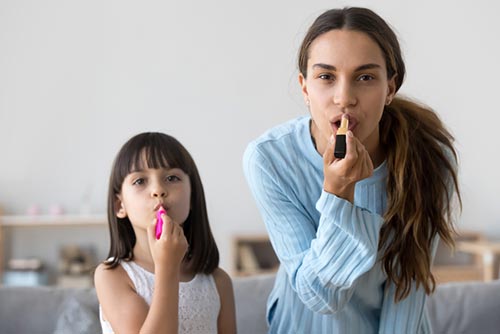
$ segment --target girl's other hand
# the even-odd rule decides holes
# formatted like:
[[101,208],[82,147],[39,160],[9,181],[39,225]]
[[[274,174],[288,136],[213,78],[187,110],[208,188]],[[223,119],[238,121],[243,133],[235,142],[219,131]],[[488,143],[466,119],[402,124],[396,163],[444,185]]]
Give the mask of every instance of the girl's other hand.
[[157,219],[155,218],[151,225],[148,228],[147,234],[148,232],[149,245],[155,265],[155,271],[159,268],[165,267],[178,269],[188,249],[188,243],[183,232],[182,227],[165,214],[162,214],[163,223],[163,227],[161,235],[159,239],[156,239],[155,230]]
[[345,199],[353,203],[354,199],[354,189],[356,182],[369,177],[373,174],[373,165],[370,156],[362,143],[355,137],[351,131],[348,131],[346,135],[346,156],[342,159],[338,159],[334,157],[335,138],[333,135],[323,155],[324,167],[324,190],[337,196]]

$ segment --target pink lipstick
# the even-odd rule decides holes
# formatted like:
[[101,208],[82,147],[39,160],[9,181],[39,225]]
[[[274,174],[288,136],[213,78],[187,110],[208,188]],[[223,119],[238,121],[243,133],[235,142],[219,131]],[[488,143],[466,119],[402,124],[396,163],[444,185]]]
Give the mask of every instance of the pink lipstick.
[[162,207],[161,206],[157,212],[157,222],[155,230],[156,238],[157,240],[160,239],[163,227],[163,220],[161,216],[162,214],[166,214],[167,213],[165,209]]

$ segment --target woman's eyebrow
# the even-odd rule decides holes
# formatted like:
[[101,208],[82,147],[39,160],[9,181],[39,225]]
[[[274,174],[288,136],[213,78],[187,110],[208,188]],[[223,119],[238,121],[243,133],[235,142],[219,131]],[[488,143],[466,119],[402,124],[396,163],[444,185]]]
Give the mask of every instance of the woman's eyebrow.
[[[355,70],[355,72],[361,71],[369,69],[377,69],[382,67],[378,64],[374,63],[367,63],[369,64],[365,64],[358,66]],[[313,69],[318,68],[326,70],[335,71],[337,71],[337,68],[335,66],[323,63],[317,63],[312,66]]]

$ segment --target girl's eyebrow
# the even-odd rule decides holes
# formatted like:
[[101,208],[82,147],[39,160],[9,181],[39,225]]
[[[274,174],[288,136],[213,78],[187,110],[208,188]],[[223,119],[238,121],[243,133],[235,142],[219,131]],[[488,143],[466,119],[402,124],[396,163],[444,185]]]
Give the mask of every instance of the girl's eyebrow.
[[144,171],[144,169],[142,168],[133,168],[135,169],[131,169],[129,173],[131,174],[132,173],[139,173]]
[[[369,64],[365,64],[358,66],[355,70],[355,72],[371,69],[377,69],[381,68],[381,66],[375,63],[367,63]],[[326,70],[335,71],[337,71],[336,67],[332,65],[321,63],[317,63],[312,66],[313,69],[318,68]]]

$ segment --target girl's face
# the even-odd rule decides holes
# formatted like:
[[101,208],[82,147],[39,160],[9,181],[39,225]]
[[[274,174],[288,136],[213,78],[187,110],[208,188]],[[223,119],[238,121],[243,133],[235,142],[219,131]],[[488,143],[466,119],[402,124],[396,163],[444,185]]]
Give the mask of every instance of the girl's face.
[[331,135],[336,135],[343,114],[347,114],[349,118],[349,128],[359,140],[363,143],[370,154],[379,148],[379,130],[378,125],[382,115],[385,104],[391,101],[395,93],[395,78],[388,79],[385,61],[381,48],[366,34],[361,32],[346,30],[332,30],[317,37],[310,45],[307,67],[307,79],[300,74],[299,79],[304,97],[309,105],[312,121],[311,131],[316,143],[319,153],[323,154],[325,148]]
[[167,215],[175,222],[180,224],[184,223],[188,216],[190,209],[191,187],[189,176],[182,170],[178,168],[162,168],[158,169],[146,168],[131,172],[125,178],[121,188],[121,192],[118,196],[116,208],[117,217],[122,218],[128,217],[134,227],[145,228],[153,221],[160,206],[162,206],[167,211]]

